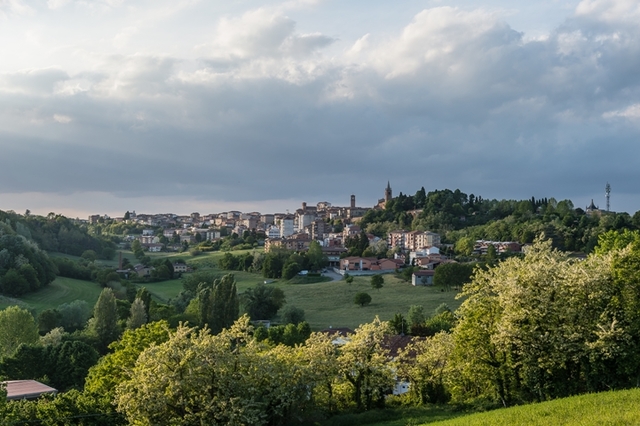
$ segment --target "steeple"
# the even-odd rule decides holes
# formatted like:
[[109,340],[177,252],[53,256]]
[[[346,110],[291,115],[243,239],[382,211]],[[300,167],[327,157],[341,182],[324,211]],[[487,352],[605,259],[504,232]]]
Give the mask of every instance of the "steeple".
[[387,188],[386,186],[384,198],[385,203],[391,200],[392,198],[392,190],[390,186],[390,182],[388,180]]

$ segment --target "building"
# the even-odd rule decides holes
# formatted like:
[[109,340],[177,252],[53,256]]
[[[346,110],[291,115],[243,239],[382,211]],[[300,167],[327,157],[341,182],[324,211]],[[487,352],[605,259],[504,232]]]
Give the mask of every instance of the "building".
[[6,387],[7,396],[6,397],[7,401],[19,400],[28,399],[26,400],[36,399],[45,394],[51,394],[56,395],[58,391],[56,389],[34,380],[14,380],[10,381],[6,381],[0,382],[0,384]]

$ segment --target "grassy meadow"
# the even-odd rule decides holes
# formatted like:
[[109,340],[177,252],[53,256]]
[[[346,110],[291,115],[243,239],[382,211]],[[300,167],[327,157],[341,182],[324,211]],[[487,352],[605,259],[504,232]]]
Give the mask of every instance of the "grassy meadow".
[[539,403],[474,413],[455,406],[426,405],[417,407],[398,407],[355,414],[345,414],[334,417],[321,424],[335,426],[357,425],[380,426],[416,426],[420,425],[447,426],[511,426],[515,425],[538,426],[560,425],[565,426],[636,425],[640,424],[640,389],[581,395]]
[[[461,301],[455,299],[456,292],[442,292],[439,288],[423,287],[414,287],[409,283],[403,282],[392,274],[386,274],[384,288],[377,290],[371,289],[369,277],[354,277],[353,284],[348,284],[344,281],[307,283],[296,277],[291,282],[276,280],[268,285],[280,287],[284,292],[288,304],[304,309],[307,319],[313,330],[317,330],[332,327],[348,327],[354,329],[359,325],[371,321],[377,316],[384,320],[391,319],[397,312],[406,315],[411,305],[422,305],[428,315],[441,303],[446,303],[453,309],[457,308]],[[7,298],[0,298],[0,308],[12,305],[19,304],[37,312],[75,300],[85,300],[92,306],[97,299],[101,290],[97,283],[59,277],[50,286],[38,292],[29,294],[17,299]],[[223,255],[223,252],[210,252],[193,257],[185,253],[150,253],[152,258],[161,257],[173,260],[182,259],[198,270],[212,270],[221,276],[229,272],[214,268],[216,259]],[[158,302],[166,303],[169,299],[176,296],[182,289],[180,278],[161,282],[137,284],[146,287]],[[239,293],[264,281],[263,275],[239,271],[233,271]],[[361,307],[353,303],[354,295],[359,292],[368,292],[373,299],[370,305]],[[135,258],[131,252],[123,251],[123,256],[135,264]],[[108,262],[98,261],[105,265],[115,266],[117,260]],[[62,256],[77,260],[77,257],[57,254],[52,256]],[[234,256],[247,251],[234,251]]]
[[54,308],[62,304],[71,302],[75,300],[85,300],[91,307],[95,304],[102,290],[101,286],[97,283],[63,277],[58,277],[50,285],[36,292],[27,294],[19,298],[12,298],[0,296],[0,310],[9,306],[16,305],[38,312],[50,308]]

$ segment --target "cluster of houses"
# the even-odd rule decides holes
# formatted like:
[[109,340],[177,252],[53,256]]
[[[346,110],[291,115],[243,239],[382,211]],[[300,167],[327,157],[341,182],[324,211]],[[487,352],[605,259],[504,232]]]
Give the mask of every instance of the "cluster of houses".
[[[151,252],[182,249],[185,243],[192,244],[202,241],[215,241],[221,239],[221,229],[227,230],[224,234],[235,233],[241,237],[248,230],[264,236],[264,247],[267,252],[274,248],[283,248],[296,251],[303,251],[308,249],[312,241],[318,241],[329,261],[329,266],[342,274],[365,275],[395,271],[407,264],[418,266],[422,269],[413,276],[413,285],[428,285],[432,283],[433,271],[439,264],[453,261],[440,254],[441,236],[434,232],[398,230],[390,232],[385,241],[371,234],[365,234],[369,241],[369,245],[396,252],[395,259],[379,259],[375,257],[343,257],[347,250],[345,243],[349,239],[363,234],[358,222],[370,209],[382,209],[393,196],[389,182],[384,191],[384,197],[372,208],[357,207],[355,195],[351,195],[349,207],[334,206],[324,200],[311,207],[305,202],[294,212],[263,214],[256,212],[246,213],[235,211],[204,215],[193,213],[189,215],[161,214],[149,215],[132,212],[121,218],[114,218],[115,222],[126,221],[148,226],[139,236],[128,236],[129,242],[137,239],[145,249]],[[521,251],[520,244],[513,242],[496,242],[480,240],[475,243],[474,253],[486,255],[488,246],[493,245],[498,253]],[[141,276],[148,276],[150,272],[144,265],[137,265],[135,272]],[[100,215],[89,216],[89,223],[101,220]],[[174,271],[182,272],[186,265],[174,265]]]

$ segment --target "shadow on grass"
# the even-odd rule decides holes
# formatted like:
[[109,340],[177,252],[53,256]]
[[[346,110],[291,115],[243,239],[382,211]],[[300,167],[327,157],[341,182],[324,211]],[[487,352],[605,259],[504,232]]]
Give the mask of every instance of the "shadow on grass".
[[429,405],[418,407],[406,407],[390,408],[382,410],[374,410],[362,413],[355,413],[338,415],[321,422],[320,426],[336,426],[359,425],[384,426],[397,426],[420,425],[451,419],[462,416],[468,415],[469,411],[453,406],[445,406]]

